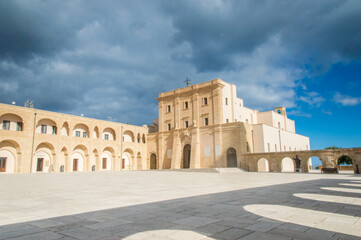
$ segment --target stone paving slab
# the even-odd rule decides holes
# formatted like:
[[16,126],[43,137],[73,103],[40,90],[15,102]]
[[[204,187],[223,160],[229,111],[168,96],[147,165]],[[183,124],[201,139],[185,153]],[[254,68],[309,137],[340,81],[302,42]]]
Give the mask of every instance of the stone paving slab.
[[285,173],[227,173],[171,171],[136,171],[134,172],[112,172],[0,175],[2,186],[0,190],[0,239],[101,239],[110,240],[123,239],[134,240],[152,239],[165,240],[193,239],[197,240],[218,239],[361,239],[361,192],[361,177],[346,174],[338,175],[305,174]]

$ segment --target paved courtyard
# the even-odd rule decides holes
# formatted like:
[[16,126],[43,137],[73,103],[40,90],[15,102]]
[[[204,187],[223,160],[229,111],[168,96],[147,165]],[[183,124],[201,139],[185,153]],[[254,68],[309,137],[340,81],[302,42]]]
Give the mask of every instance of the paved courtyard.
[[346,174],[332,175],[284,173],[224,173],[168,171],[136,171],[134,172],[107,172],[7,175],[0,175],[0,239],[163,239],[325,239],[361,239],[361,177]]

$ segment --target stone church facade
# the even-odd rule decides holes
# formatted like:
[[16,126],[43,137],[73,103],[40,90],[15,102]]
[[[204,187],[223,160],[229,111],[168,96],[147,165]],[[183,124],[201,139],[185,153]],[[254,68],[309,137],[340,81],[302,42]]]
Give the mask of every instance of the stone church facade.
[[[112,122],[4,104],[0,104],[0,172],[11,173],[60,172],[83,171],[169,169],[192,168],[246,167],[244,154],[275,152],[302,151],[310,149],[309,138],[295,133],[295,122],[287,118],[286,108],[280,106],[273,111],[261,112],[245,107],[242,100],[236,96],[236,86],[225,82],[219,79],[214,80],[159,94],[159,116],[152,126],[137,126]],[[267,170],[266,162],[257,168]]]
[[[245,107],[242,100],[236,96],[236,86],[217,79],[211,81],[182,88],[160,94],[157,99],[159,103],[159,118],[155,122],[153,132],[148,134],[148,154],[152,168],[162,169],[197,168],[243,167],[247,165],[241,155],[253,153],[295,151],[310,150],[309,138],[295,133],[295,122],[287,118],[286,107],[279,107],[272,111],[261,112]],[[266,164],[260,168],[267,168]]]

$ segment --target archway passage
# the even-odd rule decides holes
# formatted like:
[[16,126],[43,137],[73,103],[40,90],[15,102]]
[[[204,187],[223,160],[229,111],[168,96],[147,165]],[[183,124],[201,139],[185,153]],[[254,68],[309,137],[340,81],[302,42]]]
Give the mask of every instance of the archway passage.
[[155,154],[151,154],[150,159],[150,169],[156,169],[157,163],[156,155]]
[[191,146],[188,144],[184,146],[183,151],[183,168],[190,168],[190,164],[191,150]]
[[288,157],[284,158],[283,157],[281,164],[281,171],[284,172],[294,172],[295,170],[295,168],[294,163],[292,159]]
[[353,162],[352,158],[351,158],[347,155],[343,155],[339,157],[337,161],[338,167],[340,171],[352,171],[354,170],[353,163]]
[[257,166],[258,172],[269,172],[269,165],[268,160],[264,158],[260,158],[257,163]]
[[227,151],[227,167],[237,167],[237,157],[236,150],[233,148],[229,148]]

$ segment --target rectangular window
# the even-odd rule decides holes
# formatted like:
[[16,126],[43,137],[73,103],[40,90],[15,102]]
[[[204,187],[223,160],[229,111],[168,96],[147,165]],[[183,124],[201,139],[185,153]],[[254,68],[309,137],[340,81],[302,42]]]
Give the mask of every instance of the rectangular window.
[[47,125],[41,125],[41,133],[46,134],[47,132]]
[[226,119],[226,123],[229,123],[229,119]]
[[80,137],[80,131],[75,131],[75,137]]
[[105,140],[109,140],[109,135],[107,134],[105,134],[104,137]]
[[187,100],[184,104],[184,108],[187,109],[188,109],[188,104]]
[[205,126],[208,126],[209,123],[208,118],[205,118],[204,120]]
[[188,121],[185,121],[185,128],[188,128],[189,126],[189,125]]
[[22,131],[23,125],[23,123],[21,122],[17,122],[17,129],[15,130],[20,131]]
[[87,136],[87,132],[83,132],[83,138],[86,138]]
[[249,143],[247,141],[246,144],[247,151],[248,153],[250,149],[249,148]]
[[225,105],[228,105],[228,98],[225,98]]
[[205,97],[203,100],[204,105],[208,105],[208,99]]
[[171,124],[166,125],[168,126],[168,131],[172,130],[171,129]]
[[171,112],[171,106],[169,104],[167,107],[167,112]]
[[56,126],[52,126],[52,134],[55,135],[57,134],[57,127]]
[[10,130],[10,121],[7,120],[3,120],[3,125],[2,129],[5,130]]

